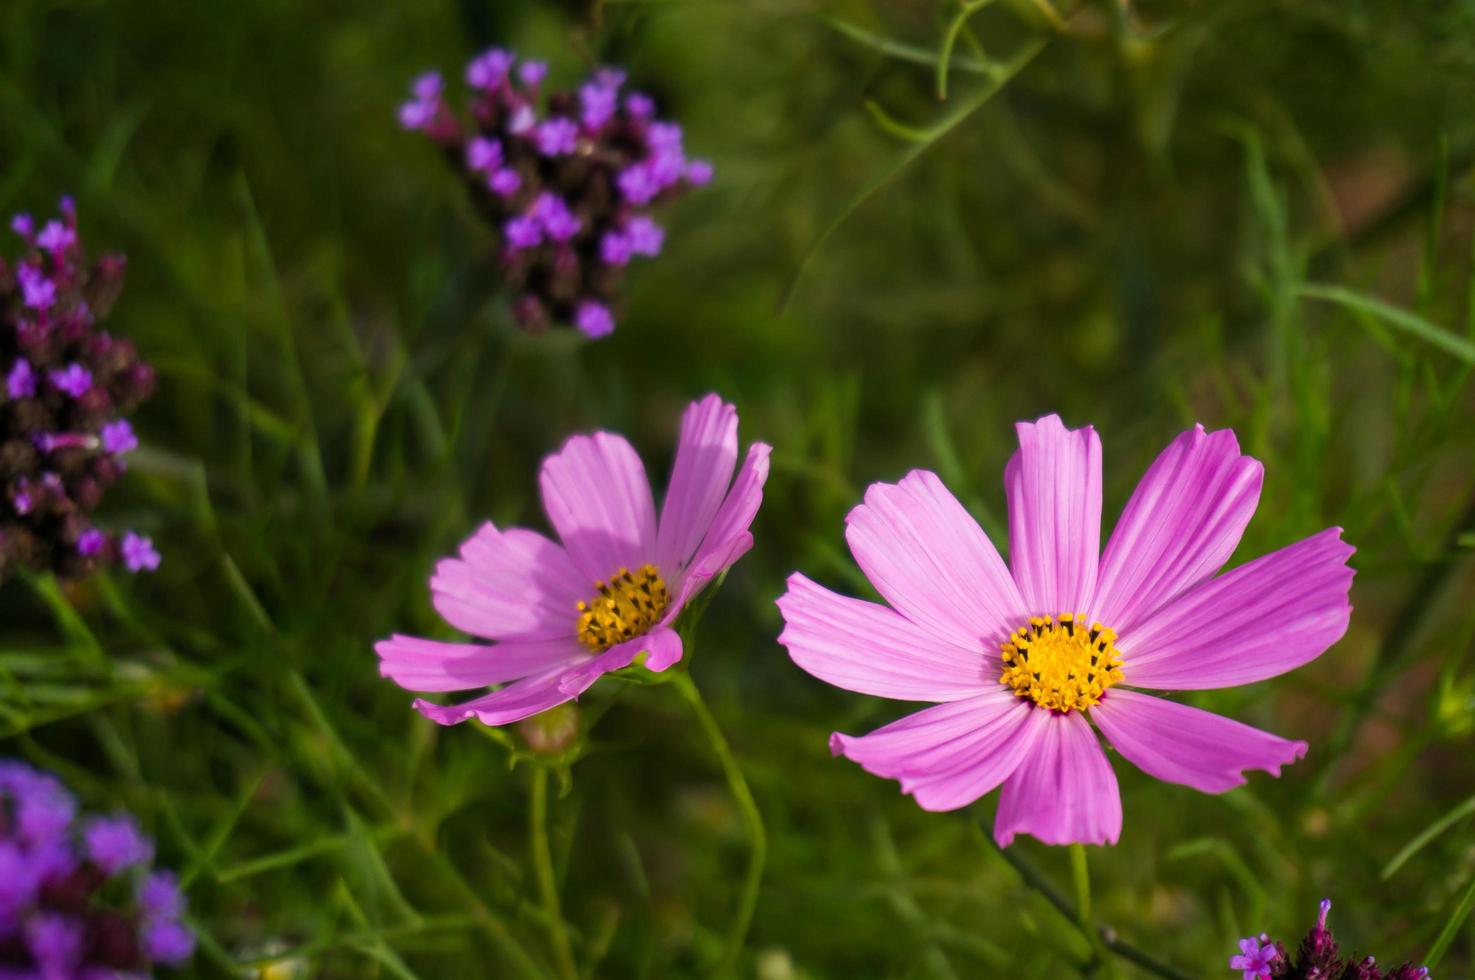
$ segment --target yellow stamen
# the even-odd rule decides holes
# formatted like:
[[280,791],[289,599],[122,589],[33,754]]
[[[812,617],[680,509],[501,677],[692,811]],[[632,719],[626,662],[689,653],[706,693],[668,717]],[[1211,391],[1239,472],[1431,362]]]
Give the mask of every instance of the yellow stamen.
[[1057,617],[1031,617],[1028,626],[1017,629],[1001,647],[1003,666],[1001,681],[1021,697],[1028,697],[1041,707],[1064,713],[1073,709],[1083,711],[1097,704],[1106,690],[1123,680],[1119,655],[1114,645],[1116,634],[1095,621],[1087,630],[1084,617],[1079,614],[1064,613]]
[[598,596],[587,602],[576,603],[579,614],[576,636],[584,646],[597,653],[645,633],[658,622],[670,601],[667,588],[654,565],[646,564],[633,573],[622,567],[609,583],[596,581]]

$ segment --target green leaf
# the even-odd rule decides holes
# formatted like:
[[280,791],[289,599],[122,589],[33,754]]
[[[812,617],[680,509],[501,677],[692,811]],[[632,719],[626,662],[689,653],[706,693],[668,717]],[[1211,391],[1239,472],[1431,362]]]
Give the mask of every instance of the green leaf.
[[1308,283],[1298,287],[1296,291],[1299,296],[1331,302],[1353,311],[1371,315],[1394,329],[1407,333],[1443,350],[1470,365],[1475,365],[1475,344],[1401,308],[1343,287],[1329,284]]

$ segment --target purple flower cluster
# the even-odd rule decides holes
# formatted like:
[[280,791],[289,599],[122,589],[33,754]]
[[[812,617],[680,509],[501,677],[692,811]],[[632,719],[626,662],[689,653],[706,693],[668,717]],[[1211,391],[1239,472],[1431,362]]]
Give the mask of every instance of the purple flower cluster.
[[1240,953],[1231,957],[1229,968],[1241,972],[1242,980],[1432,980],[1429,970],[1406,963],[1383,971],[1372,957],[1343,959],[1337,943],[1327,927],[1327,919],[1331,906],[1330,900],[1322,900],[1317,922],[1302,940],[1293,961],[1283,945],[1264,934],[1239,940]]
[[194,936],[181,921],[186,902],[172,872],[152,869],[153,845],[127,816],[79,817],[75,800],[57,779],[16,760],[0,760],[0,980],[109,980],[149,976],[154,965],[180,965],[193,954]]
[[633,258],[659,255],[665,234],[648,211],[691,187],[707,184],[714,175],[710,163],[686,158],[680,126],[657,119],[651,97],[625,88],[624,72],[601,68],[577,90],[541,94],[547,66],[496,48],[473,59],[464,76],[470,92],[469,126],[448,108],[440,75],[430,72],[413,82],[411,99],[400,107],[400,124],[434,139],[465,174],[477,202],[499,237],[504,278],[518,294],[513,313],[525,329],[540,329],[552,322],[570,323],[592,338],[612,333],[625,268]]
[[121,290],[125,261],[119,254],[89,261],[78,233],[75,206],[65,197],[60,216],[41,225],[26,214],[15,215],[9,226],[25,245],[12,266],[0,258],[0,375],[5,380],[0,406],[0,579],[17,566],[50,571],[67,578],[79,578],[120,560],[130,571],[154,570],[160,558],[148,539],[130,531],[118,538],[95,527],[91,519],[107,488],[125,472],[125,456],[139,444],[126,416],[153,392],[155,374],[129,341],[116,339],[97,327]]

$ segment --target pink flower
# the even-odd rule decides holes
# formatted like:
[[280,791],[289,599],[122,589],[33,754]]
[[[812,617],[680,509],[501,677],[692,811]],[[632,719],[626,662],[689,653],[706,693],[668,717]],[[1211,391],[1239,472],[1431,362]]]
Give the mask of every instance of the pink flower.
[[1093,428],[1069,430],[1054,415],[1017,426],[1021,447],[1006,468],[1011,564],[1007,567],[983,531],[933,473],[916,470],[897,484],[874,484],[847,519],[847,538],[857,563],[890,607],[837,595],[796,573],[778,604],[787,625],[780,639],[797,665],[830,684],[879,697],[938,703],[862,737],[834,733],[830,746],[874,774],[894,779],[928,811],[960,808],[1003,785],[993,833],[1002,847],[1024,832],[1048,843],[1116,843],[1122,822],[1118,785],[1091,723],[1123,756],[1153,777],[1219,793],[1244,783],[1247,768],[1272,772],[1303,756],[1307,747],[1195,708],[1128,689],[1197,690],[1248,684],[1284,673],[1317,657],[1344,634],[1349,620],[1350,548],[1335,527],[1219,575],[1255,510],[1261,486],[1262,465],[1241,453],[1232,431],[1195,428],[1177,437],[1149,468],[1127,505],[1104,551],[1100,553],[1101,448]]
[[689,406],[684,414],[671,478],[659,521],[642,461],[624,437],[605,432],[574,436],[544,462],[539,483],[545,512],[561,543],[524,528],[501,530],[488,523],[462,545],[460,557],[441,560],[430,583],[435,608],[453,627],[491,641],[484,644],[449,643],[398,635],[377,644],[381,673],[405,689],[418,692],[456,691],[504,683],[506,687],[459,705],[442,706],[418,698],[413,706],[437,723],[449,725],[474,717],[487,725],[507,725],[576,698],[606,672],[629,666],[643,652],[647,669],[660,672],[681,659],[682,644],[672,624],[689,600],[751,547],[750,525],[760,504],[768,471],[770,446],[754,442],[736,475],[738,418],[734,407],[712,394]]
[[1273,965],[1279,957],[1279,950],[1269,940],[1267,935],[1263,934],[1259,937],[1249,937],[1240,940],[1239,945],[1241,952],[1230,959],[1229,968],[1242,971],[1242,980],[1268,980],[1272,977]]

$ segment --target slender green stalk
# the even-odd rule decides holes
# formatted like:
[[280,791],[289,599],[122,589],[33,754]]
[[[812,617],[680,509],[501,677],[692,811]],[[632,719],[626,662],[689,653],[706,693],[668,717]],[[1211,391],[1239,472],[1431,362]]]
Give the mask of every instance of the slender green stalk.
[[1119,938],[1115,929],[1109,926],[1094,925],[1087,930],[1071,901],[1047,878],[1024,858],[1008,848],[999,847],[986,832],[984,836],[1003,859],[1018,873],[1025,884],[1038,893],[1064,917],[1079,928],[1087,931],[1087,939],[1093,932],[1098,942],[1113,954],[1136,965],[1149,974],[1169,980],[1195,980],[1190,975],[1158,960],[1150,954]]
[[578,971],[562,912],[547,831],[547,796],[548,770],[542,766],[536,766],[534,770],[529,811],[529,830],[531,857],[540,897],[546,914],[549,937],[560,974],[566,980],[577,980]]
[[672,681],[690,706],[720,763],[729,789],[744,820],[750,839],[749,859],[737,911],[729,927],[721,957],[713,972],[718,977],[732,972],[744,945],[757,903],[767,853],[767,837],[761,814],[739,765],[722,731],[689,674],[683,671],[674,675]]
[[1450,945],[1461,929],[1475,906],[1475,878],[1472,881],[1448,919],[1436,941],[1425,958],[1424,963],[1431,971],[1437,966]]
[[1113,973],[1109,951],[1096,925],[1092,906],[1088,858],[1084,845],[1080,843],[1070,845],[1070,855],[1072,874],[1076,897],[1077,919],[1082,934],[1090,943],[1094,960],[1109,976]]

